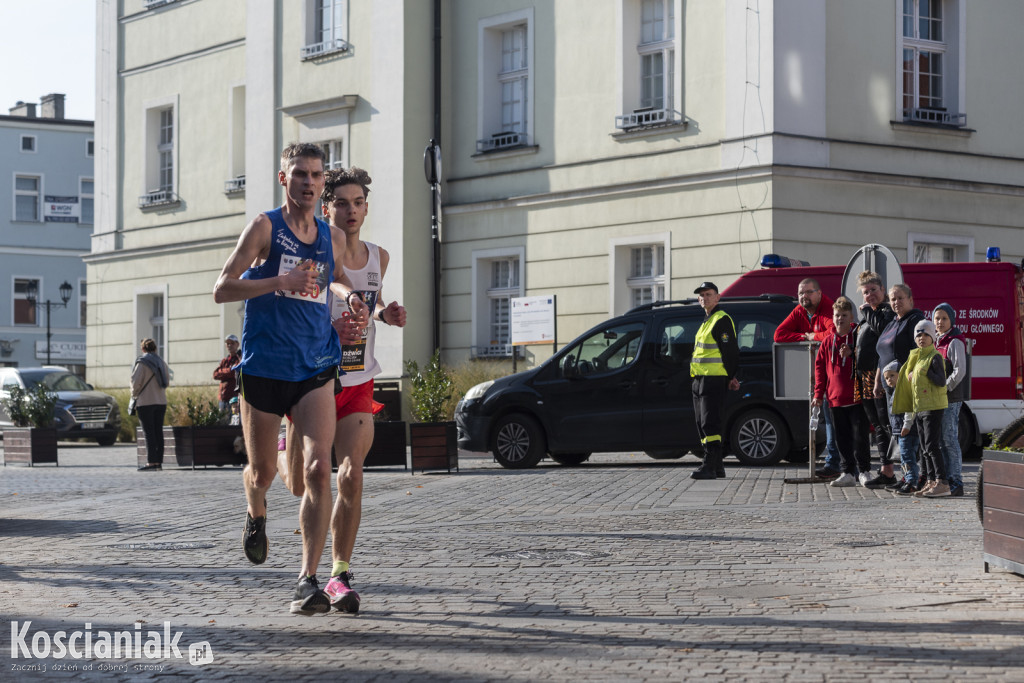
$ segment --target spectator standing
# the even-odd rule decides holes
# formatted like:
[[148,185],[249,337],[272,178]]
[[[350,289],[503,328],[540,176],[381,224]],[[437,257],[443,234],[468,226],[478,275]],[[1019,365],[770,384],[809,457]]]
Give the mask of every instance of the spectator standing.
[[947,303],[941,303],[933,310],[932,319],[939,335],[936,348],[946,361],[947,378],[946,383],[948,406],[942,416],[942,453],[951,495],[958,497],[963,496],[962,457],[958,434],[959,414],[970,384],[970,371],[966,337],[956,325],[956,315],[954,309]]
[[875,393],[875,377],[879,372],[879,358],[876,347],[879,336],[895,315],[888,303],[884,284],[877,273],[863,270],[858,277],[858,283],[864,302],[860,309],[862,322],[857,328],[856,356],[858,373],[856,389],[868,420],[873,428],[876,447],[879,453],[879,473],[864,484],[868,488],[880,488],[897,483],[890,453],[892,437],[885,392],[880,389],[877,397]]
[[934,346],[938,335],[934,324],[928,320],[921,320],[915,327],[914,336],[918,348],[911,351],[907,361],[901,368],[894,392],[893,411],[905,414],[900,436],[905,437],[916,427],[922,444],[922,484],[916,489],[912,486],[899,489],[897,494],[932,498],[950,495],[941,449],[943,414],[948,405],[946,387],[945,362]]
[[842,474],[831,482],[832,487],[848,487],[858,484],[865,485],[869,479],[870,461],[866,418],[855,391],[857,376],[852,301],[844,296],[840,296],[833,305],[833,319],[835,331],[823,341],[815,358],[815,384],[813,405],[821,406],[826,399],[832,411],[835,437],[841,459]]
[[168,366],[156,353],[157,347],[156,342],[150,338],[141,340],[140,347],[142,354],[135,361],[131,374],[131,396],[134,400],[140,423],[144,432],[147,450],[147,464],[139,467],[139,471],[162,470],[164,451],[163,424],[167,406],[166,389],[169,383],[170,374]]
[[[903,282],[892,286],[889,292],[890,305],[895,316],[883,330],[876,345],[879,367],[884,368],[896,361],[898,369],[903,367],[916,345],[914,334],[915,326],[924,319],[924,313],[915,307],[911,288]],[[917,491],[919,471],[916,455],[919,445],[919,436],[916,424],[906,435],[900,435],[902,427],[899,416],[894,416],[892,409],[893,388],[881,381],[880,373],[875,374],[875,396],[886,396],[892,434],[897,435],[901,461],[904,472],[903,478],[884,487],[888,490],[911,489],[910,494]]]
[[[832,315],[833,301],[826,295],[822,293],[818,281],[812,278],[807,278],[798,283],[798,304],[776,329],[773,340],[777,343],[824,341],[834,330]],[[839,476],[841,468],[840,463],[840,454],[835,442],[832,417],[829,407],[825,405],[822,410],[825,418],[826,434],[826,455],[824,465],[816,470],[816,476],[829,479]]]
[[225,339],[225,345],[227,352],[227,356],[221,360],[217,368],[213,373],[213,377],[220,382],[219,395],[219,407],[222,413],[230,411],[231,399],[238,396],[237,379],[235,368],[241,361],[239,338],[233,334],[229,334]]

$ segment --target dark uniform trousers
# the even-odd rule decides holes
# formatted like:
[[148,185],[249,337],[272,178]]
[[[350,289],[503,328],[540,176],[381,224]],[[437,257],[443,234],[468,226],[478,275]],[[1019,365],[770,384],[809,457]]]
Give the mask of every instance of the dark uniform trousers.
[[729,381],[728,377],[719,375],[695,376],[692,382],[693,405],[698,433],[704,446],[705,464],[715,467],[720,465],[722,457],[722,414],[727,394]]

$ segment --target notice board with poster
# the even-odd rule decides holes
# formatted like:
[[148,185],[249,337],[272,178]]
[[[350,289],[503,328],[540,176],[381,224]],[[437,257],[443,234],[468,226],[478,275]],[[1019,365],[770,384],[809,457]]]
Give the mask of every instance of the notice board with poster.
[[511,298],[510,314],[510,341],[513,346],[535,344],[554,344],[556,339],[556,298],[553,294],[536,296]]

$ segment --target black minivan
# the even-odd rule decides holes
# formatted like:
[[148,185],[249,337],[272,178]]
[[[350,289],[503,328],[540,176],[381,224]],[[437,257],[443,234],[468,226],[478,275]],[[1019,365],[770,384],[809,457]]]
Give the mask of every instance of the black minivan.
[[[695,299],[656,303],[639,306],[588,331],[534,369],[480,384],[468,391],[456,410],[460,449],[491,452],[504,468],[532,468],[547,455],[563,465],[581,464],[594,452],[641,451],[656,459],[680,458],[690,452],[702,452],[693,414],[689,367],[696,332],[706,316]],[[774,330],[796,305],[795,298],[779,295],[721,298],[720,306],[734,319],[740,350],[739,391],[730,391],[725,408],[725,450],[747,465],[772,465],[784,458],[806,460],[808,436],[807,401],[774,401],[772,355]]]

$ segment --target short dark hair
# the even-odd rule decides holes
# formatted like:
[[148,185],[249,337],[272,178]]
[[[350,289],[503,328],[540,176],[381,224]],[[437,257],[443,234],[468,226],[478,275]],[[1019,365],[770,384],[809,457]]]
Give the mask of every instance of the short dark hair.
[[354,166],[348,169],[333,169],[328,171],[325,176],[325,184],[321,199],[322,203],[329,203],[333,199],[335,188],[351,184],[359,185],[363,189],[364,198],[368,198],[370,190],[369,185],[373,182],[367,171]]
[[805,278],[798,284],[798,288],[804,285],[813,285],[817,290],[821,289],[819,282],[813,278]]
[[282,150],[280,161],[280,170],[286,173],[298,158],[302,158],[319,159],[324,167],[326,164],[326,156],[323,150],[320,146],[310,143],[302,143],[292,142]]
[[154,353],[157,349],[156,343],[153,339],[149,338],[141,339],[140,345],[142,352]]

